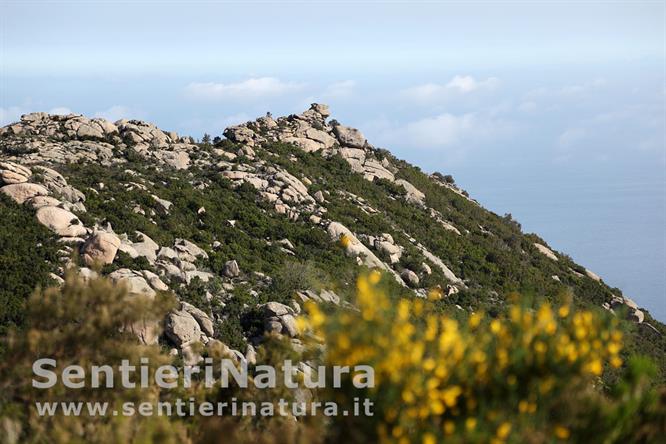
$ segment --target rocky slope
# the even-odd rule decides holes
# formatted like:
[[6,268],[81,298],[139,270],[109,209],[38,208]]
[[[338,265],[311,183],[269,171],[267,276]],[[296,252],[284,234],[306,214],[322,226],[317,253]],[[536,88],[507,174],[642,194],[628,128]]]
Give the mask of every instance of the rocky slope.
[[[636,351],[652,355],[665,369],[666,329],[617,289],[609,288],[600,277],[552,249],[535,234],[523,234],[517,221],[488,212],[456,185],[451,177],[436,173],[429,175],[369,143],[360,131],[332,121],[326,105],[314,104],[304,113],[275,119],[269,115],[225,130],[224,137],[201,143],[140,121],[91,119],[78,115],[58,116],[35,112],[0,130],[0,219],[11,211],[27,213],[31,224],[48,228],[39,246],[11,253],[19,260],[46,261],[47,267],[35,268],[34,283],[61,282],[67,269],[75,269],[85,279],[102,273],[135,293],[153,296],[166,290],[176,293],[181,305],[164,320],[164,335],[156,325],[136,326],[136,334],[146,343],[162,342],[191,362],[199,358],[191,346],[224,342],[238,358],[253,362],[265,332],[287,335],[297,348],[300,343],[295,321],[305,300],[348,307],[355,277],[366,268],[378,268],[394,276],[396,296],[425,297],[434,290],[441,298],[442,309],[456,311],[463,316],[476,310],[501,311],[506,297],[513,292],[552,299],[571,293],[579,306],[597,306],[625,319]],[[21,324],[20,312],[0,312],[2,325]],[[28,228],[4,226],[0,239],[10,239]],[[0,280],[5,290],[11,287],[18,271],[10,269]],[[22,293],[2,297],[26,298]]]

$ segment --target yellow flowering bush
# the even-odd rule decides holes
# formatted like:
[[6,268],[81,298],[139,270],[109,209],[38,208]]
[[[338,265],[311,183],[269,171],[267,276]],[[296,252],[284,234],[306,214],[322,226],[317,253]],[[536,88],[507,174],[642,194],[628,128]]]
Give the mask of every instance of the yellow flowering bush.
[[[601,402],[617,408],[594,387],[606,366],[621,367],[622,334],[617,328],[617,320],[587,311],[575,311],[567,304],[555,307],[545,303],[534,309],[518,305],[509,306],[506,315],[493,319],[482,313],[474,313],[462,321],[438,312],[434,301],[442,297],[437,290],[430,292],[429,301],[421,298],[393,300],[384,292],[381,273],[374,271],[357,281],[357,311],[349,310],[326,314],[317,304],[307,304],[308,317],[301,326],[325,343],[325,360],[330,365],[371,365],[375,370],[375,387],[362,394],[350,386],[337,395],[339,400],[359,396],[370,397],[374,402],[374,416],[370,418],[342,418],[343,426],[335,428],[340,436],[360,440],[361,436],[383,442],[413,443],[460,442],[551,442],[576,438],[583,439],[605,422],[598,417]],[[618,410],[611,408],[606,413],[610,419]],[[613,426],[607,424],[604,432],[613,433]]]

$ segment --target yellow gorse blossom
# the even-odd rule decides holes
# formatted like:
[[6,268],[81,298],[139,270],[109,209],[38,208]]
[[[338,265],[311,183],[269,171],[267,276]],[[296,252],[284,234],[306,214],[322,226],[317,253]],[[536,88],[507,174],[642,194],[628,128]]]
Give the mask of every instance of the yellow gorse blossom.
[[[376,270],[357,279],[355,304],[359,311],[346,310],[328,316],[314,304],[306,304],[307,321],[303,321],[304,327],[311,329],[315,337],[324,338],[326,359],[332,365],[371,365],[375,372],[375,387],[369,392],[384,397],[396,392],[396,397],[381,419],[377,434],[382,442],[441,442],[445,437],[455,433],[479,433],[486,430],[486,442],[504,442],[512,436],[514,428],[497,413],[509,403],[513,411],[523,415],[533,415],[538,412],[543,398],[565,387],[568,379],[554,378],[548,369],[567,369],[569,378],[588,378],[601,375],[606,361],[615,366],[621,365],[622,335],[614,329],[612,324],[588,311],[574,311],[568,304],[557,308],[545,303],[536,309],[515,305],[508,307],[507,315],[492,318],[481,312],[474,312],[464,323],[434,310],[439,298],[392,300],[382,288],[382,275]],[[520,390],[530,396],[502,400],[490,410],[486,400],[487,394],[501,386],[510,391]],[[560,440],[571,431],[561,426],[554,431]]]

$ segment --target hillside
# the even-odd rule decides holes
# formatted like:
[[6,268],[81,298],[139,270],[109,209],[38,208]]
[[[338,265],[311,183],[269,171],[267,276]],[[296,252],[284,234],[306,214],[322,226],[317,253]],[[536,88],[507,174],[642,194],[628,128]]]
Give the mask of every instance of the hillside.
[[391,290],[396,297],[425,298],[434,290],[439,296],[438,309],[462,320],[478,310],[497,316],[517,294],[524,301],[560,301],[571,297],[576,309],[588,309],[618,317],[628,338],[624,354],[648,354],[659,365],[661,381],[666,381],[666,327],[617,289],[563,253],[553,251],[539,235],[523,233],[517,220],[487,211],[456,184],[449,172],[428,174],[368,142],[360,131],[331,120],[327,105],[315,104],[302,114],[276,118],[269,115],[225,130],[224,135],[199,141],[136,120],[109,121],[77,115],[58,116],[35,112],[0,130],[0,296],[0,333],[25,324],[25,302],[34,287],[62,283],[67,269],[74,269],[86,279],[100,274],[127,285],[131,293],[152,295],[171,290],[181,302],[164,320],[164,334],[156,335],[157,325],[144,324],[135,332],[145,344],[159,343],[190,362],[199,358],[192,344],[223,342],[238,356],[253,361],[267,331],[288,336],[296,348],[301,343],[295,321],[305,301],[349,307],[359,274],[372,267],[392,275]]

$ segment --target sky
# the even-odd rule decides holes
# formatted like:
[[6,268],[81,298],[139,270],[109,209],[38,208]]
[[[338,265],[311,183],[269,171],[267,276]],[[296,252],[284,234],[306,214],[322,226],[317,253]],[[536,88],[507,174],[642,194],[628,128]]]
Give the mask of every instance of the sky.
[[226,126],[252,119],[270,110],[275,116],[301,112],[315,101],[329,104],[336,120],[361,129],[372,144],[384,148],[428,171],[448,173],[485,206],[500,214],[511,213],[527,232],[539,233],[553,248],[566,253],[645,306],[661,321],[666,321],[666,11],[665,2],[617,1],[469,1],[465,2],[411,1],[297,1],[0,1],[0,125],[18,120],[21,114],[32,111],[73,112],[112,119],[137,118],[153,122],[162,128],[199,137],[205,133],[220,135]]

